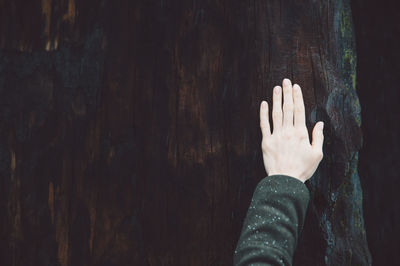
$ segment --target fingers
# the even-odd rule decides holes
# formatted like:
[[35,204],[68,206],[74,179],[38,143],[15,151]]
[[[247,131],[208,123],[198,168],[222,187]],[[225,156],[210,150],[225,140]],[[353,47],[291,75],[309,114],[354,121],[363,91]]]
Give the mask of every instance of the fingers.
[[322,150],[324,137],[323,132],[323,124],[325,124],[321,121],[320,121],[314,126],[312,134],[312,147],[316,153],[320,155],[322,159],[323,153],[323,148]]
[[305,120],[305,110],[303,98],[301,89],[299,85],[294,83],[293,87],[293,91],[294,111],[294,126],[297,128],[301,128],[306,127]]
[[268,105],[266,101],[262,101],[260,108],[260,125],[263,137],[268,137],[271,135],[270,126],[269,122]]
[[282,88],[279,86],[275,86],[273,92],[273,106],[272,111],[273,129],[274,133],[276,132],[280,132],[282,128],[282,116],[283,118],[282,111]]
[[294,108],[292,90],[293,92],[291,81],[288,79],[284,79],[283,82],[283,92],[284,96],[283,109],[283,126],[284,128],[289,127],[293,127],[293,116]]

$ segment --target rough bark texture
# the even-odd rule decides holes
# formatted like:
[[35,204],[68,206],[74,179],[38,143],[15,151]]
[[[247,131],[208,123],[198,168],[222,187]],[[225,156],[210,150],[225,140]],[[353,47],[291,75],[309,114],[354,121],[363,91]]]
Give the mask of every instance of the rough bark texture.
[[307,124],[310,133],[316,121],[325,121],[324,159],[307,185],[311,192],[311,200],[294,262],[298,265],[367,265],[371,263],[364,230],[361,186],[357,172],[358,152],[362,144],[360,107],[356,93],[356,60],[352,18],[348,0],[329,1],[83,1],[43,1],[0,0],[0,200],[2,215],[0,219],[0,265],[231,265],[235,245],[255,186],[266,175],[262,162],[258,108],[263,99],[271,103],[272,88],[287,77],[302,87],[306,106]]

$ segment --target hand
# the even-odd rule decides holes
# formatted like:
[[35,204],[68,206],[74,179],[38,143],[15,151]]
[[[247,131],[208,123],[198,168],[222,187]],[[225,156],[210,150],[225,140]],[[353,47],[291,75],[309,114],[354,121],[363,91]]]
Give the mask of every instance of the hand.
[[324,137],[323,132],[323,122],[319,121],[314,127],[312,134],[312,144],[310,144],[309,137],[305,121],[305,110],[302,93],[300,86],[296,84],[292,87],[290,79],[283,79],[283,93],[284,99],[282,115],[282,89],[279,85],[274,87],[272,116],[273,122],[273,134],[271,134],[268,112],[268,102],[262,101],[260,108],[260,125],[262,133],[262,141],[261,145],[262,149],[264,165],[268,175],[277,175],[275,174],[287,175],[296,178],[304,183],[307,180],[313,175],[323,157],[323,151],[322,149]]

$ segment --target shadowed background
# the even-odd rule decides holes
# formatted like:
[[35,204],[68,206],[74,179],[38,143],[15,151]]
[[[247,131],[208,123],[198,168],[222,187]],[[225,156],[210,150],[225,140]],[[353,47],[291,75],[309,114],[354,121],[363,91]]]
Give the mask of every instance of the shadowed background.
[[400,245],[399,241],[400,231],[400,207],[398,198],[400,186],[398,167],[400,163],[400,145],[399,141],[400,131],[400,87],[398,79],[400,71],[400,23],[398,13],[398,1],[386,1],[380,2],[372,1],[352,0],[351,5],[353,12],[358,59],[357,68],[357,91],[361,103],[363,120],[362,127],[364,139],[364,145],[360,151],[359,162],[359,170],[364,198],[363,205],[368,244],[373,260],[373,265],[398,265],[400,258]]
[[[233,252],[256,184],[266,176],[262,161],[258,108],[263,99],[271,103],[272,88],[287,77],[303,88],[309,133],[317,121],[325,121],[324,159],[315,174],[306,184],[310,188],[311,197],[304,228],[296,251],[294,265],[371,265],[370,252],[384,262],[399,255],[377,243],[367,245],[367,239],[394,238],[389,231],[375,232],[380,227],[373,218],[383,207],[364,205],[366,226],[363,217],[363,190],[368,192],[364,202],[377,202],[379,195],[369,196],[384,165],[383,157],[373,157],[377,171],[369,171],[358,152],[364,145],[365,160],[374,153],[373,131],[368,120],[375,115],[383,120],[383,112],[373,112],[395,98],[382,98],[379,102],[371,91],[377,63],[366,62],[369,57],[378,58],[378,46],[363,46],[363,39],[376,40],[383,31],[393,38],[394,26],[368,27],[365,23],[375,7],[356,1],[350,7],[350,1],[245,1],[50,1],[0,0],[0,208],[0,265],[232,265]],[[384,219],[400,221],[388,208]],[[358,94],[367,107],[362,120]],[[389,64],[389,58],[382,57],[380,70]],[[382,84],[387,84],[395,74],[382,77]],[[398,96],[394,86],[385,90]],[[386,229],[394,230],[394,223],[387,222]],[[385,194],[385,187],[381,185],[379,193]],[[359,157],[361,167],[359,176],[357,166]],[[394,171],[386,174],[393,179]],[[395,45],[384,48],[395,50]]]

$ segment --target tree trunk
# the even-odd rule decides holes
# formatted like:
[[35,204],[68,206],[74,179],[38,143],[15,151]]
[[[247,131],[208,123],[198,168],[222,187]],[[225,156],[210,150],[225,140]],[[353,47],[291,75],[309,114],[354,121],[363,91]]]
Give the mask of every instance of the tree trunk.
[[365,234],[362,206],[362,193],[357,169],[358,153],[362,143],[360,107],[356,93],[356,58],[351,11],[348,0],[330,1],[229,1],[56,1],[0,1],[0,133],[0,200],[2,211],[0,222],[0,265],[232,265],[233,253],[255,185],[267,175],[263,166],[258,112],[262,99],[272,103],[272,88],[287,77],[302,87],[310,136],[314,124],[321,119],[325,122],[324,158],[315,174],[307,183],[311,196],[303,232],[293,262],[298,265],[371,265]]

